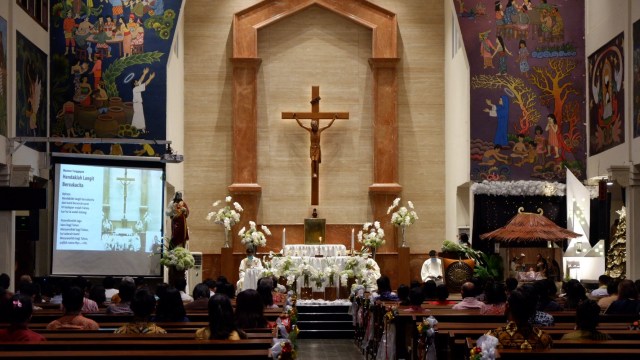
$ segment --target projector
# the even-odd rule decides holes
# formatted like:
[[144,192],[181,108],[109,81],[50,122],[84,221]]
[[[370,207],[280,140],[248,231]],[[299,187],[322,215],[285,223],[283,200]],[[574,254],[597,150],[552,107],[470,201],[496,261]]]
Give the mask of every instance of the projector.
[[162,161],[166,163],[179,163],[183,162],[183,155],[175,154],[171,153],[167,153],[162,156]]

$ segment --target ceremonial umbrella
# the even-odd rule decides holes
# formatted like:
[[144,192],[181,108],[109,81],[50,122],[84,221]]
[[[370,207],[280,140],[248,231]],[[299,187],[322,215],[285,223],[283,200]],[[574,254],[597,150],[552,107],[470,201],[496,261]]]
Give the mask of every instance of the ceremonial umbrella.
[[543,210],[539,208],[537,213],[524,212],[524,208],[520,207],[517,214],[504,226],[493,231],[480,235],[480,240],[493,239],[503,244],[510,245],[524,245],[528,244],[532,245],[550,241],[555,242],[563,241],[569,238],[576,238],[582,236],[572,231],[562,228],[543,215]]
[[494,239],[499,242],[508,244],[527,243],[539,241],[563,241],[569,238],[573,238],[580,237],[581,235],[569,230],[560,227],[543,215],[543,210],[539,208],[537,213],[524,212],[524,208],[520,207],[517,214],[504,226],[493,231],[480,235],[480,239]]

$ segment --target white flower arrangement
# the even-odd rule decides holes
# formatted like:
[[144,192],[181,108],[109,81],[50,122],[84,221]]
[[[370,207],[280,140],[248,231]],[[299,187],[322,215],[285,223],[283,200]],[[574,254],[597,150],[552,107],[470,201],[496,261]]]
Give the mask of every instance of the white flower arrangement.
[[298,276],[302,276],[303,278],[304,286],[308,286],[309,282],[309,280],[315,277],[316,277],[317,271],[314,267],[305,260],[303,260],[303,262],[299,265],[297,270]]
[[329,286],[333,287],[334,285],[334,280],[336,275],[339,274],[339,270],[337,265],[333,262],[331,260],[325,268],[324,271],[325,276],[328,278],[329,282]]
[[530,181],[508,181],[504,182],[496,181],[488,181],[486,180],[481,183],[474,183],[471,187],[472,194],[481,194],[497,196],[565,196],[566,190],[566,185],[558,182]]
[[195,260],[191,252],[183,247],[179,246],[165,252],[164,253],[160,261],[160,264],[167,267],[173,267],[180,271],[187,270],[191,268],[195,265]]
[[368,256],[368,253],[363,253],[358,256],[351,257],[347,262],[344,269],[340,274],[340,279],[343,284],[346,284],[349,278],[355,278],[357,284],[363,285],[369,289],[375,289],[376,280],[380,277],[380,269],[376,262]]
[[[209,221],[214,218],[214,223],[223,225],[226,230],[230,231],[232,226],[236,224],[240,221],[240,217],[243,210],[242,206],[237,202],[232,202],[232,197],[228,195],[225,199],[226,205],[216,211],[209,212],[206,218]],[[221,201],[219,200],[215,202],[211,205],[215,208],[220,205]]]
[[253,247],[254,249],[260,246],[266,246],[266,239],[265,235],[271,236],[271,233],[267,227],[263,225],[261,226],[261,230],[257,230],[256,223],[252,221],[249,222],[250,227],[247,231],[245,227],[240,230],[238,234],[241,239],[241,243],[247,247]]
[[408,208],[404,206],[399,207],[401,198],[397,197],[393,202],[392,205],[388,208],[387,213],[388,214],[395,209],[398,208],[398,210],[393,213],[391,219],[391,223],[397,226],[407,227],[413,224],[415,220],[419,219],[415,210],[412,202],[410,201],[407,202]]
[[358,236],[358,242],[371,249],[376,249],[381,246],[386,242],[384,238],[385,234],[378,220],[373,223],[366,223],[363,225],[363,229],[359,231]]

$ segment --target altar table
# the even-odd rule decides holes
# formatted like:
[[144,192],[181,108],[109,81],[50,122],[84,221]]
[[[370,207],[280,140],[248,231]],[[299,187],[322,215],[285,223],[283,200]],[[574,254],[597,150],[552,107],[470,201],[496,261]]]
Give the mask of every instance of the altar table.
[[342,256],[347,254],[347,250],[345,246],[341,244],[313,245],[300,245],[296,244],[294,245],[285,245],[283,255],[288,256],[309,256],[322,255],[326,257],[331,256]]

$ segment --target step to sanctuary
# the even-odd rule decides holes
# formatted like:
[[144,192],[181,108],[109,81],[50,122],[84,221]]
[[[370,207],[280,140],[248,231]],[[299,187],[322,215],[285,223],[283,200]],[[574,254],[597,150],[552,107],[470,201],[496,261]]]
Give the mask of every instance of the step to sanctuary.
[[297,305],[298,315],[298,320],[297,324],[300,331],[298,337],[302,339],[353,339],[354,335],[354,331],[351,314],[349,314],[350,305]]

